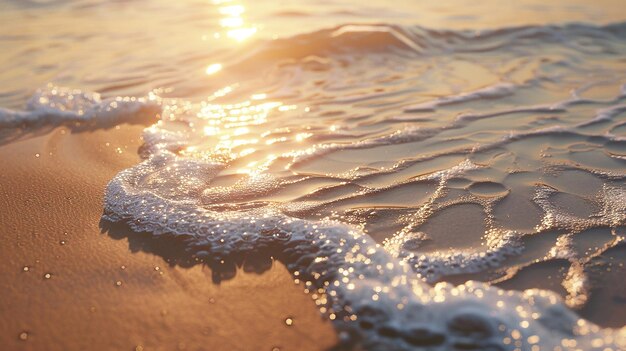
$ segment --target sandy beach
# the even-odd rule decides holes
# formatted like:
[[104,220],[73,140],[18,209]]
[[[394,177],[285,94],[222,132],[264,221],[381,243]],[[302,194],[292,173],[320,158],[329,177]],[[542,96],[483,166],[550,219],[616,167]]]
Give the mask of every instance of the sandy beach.
[[[115,129],[73,134],[64,129],[58,129],[48,135],[17,142],[0,147],[3,170],[0,174],[1,229],[0,250],[5,263],[0,266],[2,297],[0,301],[0,344],[3,350],[290,350],[324,350],[335,344],[336,336],[330,323],[322,319],[312,300],[278,262],[263,274],[238,271],[235,278],[214,285],[211,270],[200,264],[190,267],[172,266],[160,256],[145,252],[150,248],[133,247],[122,233],[115,238],[101,231],[99,223],[102,212],[102,196],[106,183],[120,170],[138,162],[137,150],[142,127],[123,125]],[[289,317],[293,322],[290,327],[285,323]]]

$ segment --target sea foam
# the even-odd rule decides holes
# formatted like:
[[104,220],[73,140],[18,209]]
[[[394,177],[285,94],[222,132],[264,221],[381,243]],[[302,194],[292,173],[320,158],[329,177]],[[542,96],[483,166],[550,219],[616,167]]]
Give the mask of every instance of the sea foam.
[[[191,146],[183,131],[176,133],[169,130],[167,120],[146,129],[145,140],[149,151],[141,163],[118,174],[108,185],[105,200],[105,218],[110,221],[127,223],[133,230],[158,235],[166,234],[186,237],[189,249],[198,258],[223,259],[270,247],[309,292],[313,293],[323,315],[331,319],[340,333],[341,343],[346,346],[357,345],[370,350],[388,349],[407,350],[421,347],[431,349],[530,350],[537,346],[549,349],[618,349],[624,345],[623,333],[600,328],[576,316],[556,294],[547,291],[531,290],[523,292],[505,291],[487,284],[471,281],[458,286],[443,282],[432,286],[420,279],[420,270],[434,274],[478,271],[486,265],[498,265],[504,257],[516,254],[521,248],[516,235],[498,235],[499,240],[484,253],[419,255],[411,255],[398,248],[412,236],[395,237],[396,245],[381,246],[359,228],[332,219],[308,220],[289,216],[273,203],[260,203],[250,208],[233,204],[232,208],[218,211],[211,209],[211,203],[219,194],[206,197],[212,183],[229,165],[212,159],[204,160],[179,153],[182,145]],[[268,179],[271,175],[260,172],[250,174],[234,188],[222,187],[213,191],[226,192],[226,198],[255,194],[260,188],[281,181]],[[427,176],[444,184],[447,180],[477,167],[467,160],[456,168]],[[182,116],[176,118],[176,124],[193,125],[194,117]],[[396,137],[389,137],[383,142],[392,144]]]

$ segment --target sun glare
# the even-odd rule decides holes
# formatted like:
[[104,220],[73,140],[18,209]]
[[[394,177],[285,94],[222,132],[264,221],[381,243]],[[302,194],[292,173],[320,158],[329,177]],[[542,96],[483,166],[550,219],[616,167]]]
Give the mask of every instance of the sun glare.
[[[245,6],[236,4],[234,5],[229,5],[223,6],[218,9],[219,13],[224,16],[219,22],[221,27],[226,28],[226,37],[230,38],[238,42],[244,41],[256,33],[258,29],[254,26],[246,25],[243,15],[245,11]],[[216,38],[222,36],[218,33],[216,33]]]
[[216,73],[222,69],[222,64],[216,63],[209,65],[206,70],[206,74],[211,75]]

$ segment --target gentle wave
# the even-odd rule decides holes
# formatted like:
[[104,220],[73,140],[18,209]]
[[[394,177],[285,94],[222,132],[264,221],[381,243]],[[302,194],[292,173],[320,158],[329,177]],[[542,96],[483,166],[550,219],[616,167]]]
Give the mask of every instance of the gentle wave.
[[398,55],[406,54],[429,55],[460,53],[477,53],[509,50],[520,53],[525,49],[539,50],[542,45],[560,45],[571,50],[587,53],[616,53],[612,48],[616,41],[623,44],[626,33],[626,22],[602,26],[582,24],[529,26],[483,30],[439,30],[415,26],[348,24],[291,37],[258,43],[236,54],[247,64],[254,61],[298,59],[310,56],[324,56],[384,53]]

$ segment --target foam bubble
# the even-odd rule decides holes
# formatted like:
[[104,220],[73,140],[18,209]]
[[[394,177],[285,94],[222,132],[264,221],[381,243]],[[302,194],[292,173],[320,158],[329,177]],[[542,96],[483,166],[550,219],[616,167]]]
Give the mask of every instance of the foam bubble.
[[160,112],[160,103],[157,95],[151,94],[146,98],[121,97],[101,99],[101,94],[56,86],[50,84],[36,92],[27,102],[25,110],[21,111],[0,108],[0,127],[7,128],[46,126],[52,126],[67,125],[76,128],[88,129],[102,126],[107,127],[122,123],[143,123],[155,120],[155,116]]

